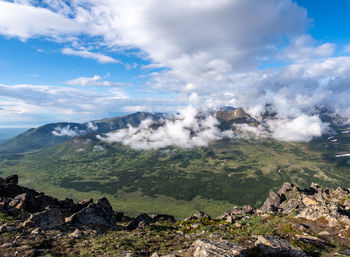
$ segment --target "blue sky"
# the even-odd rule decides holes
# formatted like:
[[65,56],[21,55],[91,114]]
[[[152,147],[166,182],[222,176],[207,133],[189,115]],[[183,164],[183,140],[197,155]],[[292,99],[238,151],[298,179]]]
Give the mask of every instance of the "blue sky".
[[[160,0],[102,1],[98,0],[70,1],[22,0],[8,1],[0,0],[0,127],[32,127],[52,122],[65,121],[80,122],[139,111],[171,112],[189,104],[198,107],[215,107],[224,105],[243,106],[254,116],[262,112],[266,103],[271,103],[283,119],[294,119],[304,115],[317,115],[314,110],[323,104],[346,117],[350,117],[348,77],[350,66],[349,54],[350,50],[349,20],[350,0],[308,0],[239,0],[235,1],[223,0],[170,0],[165,4]],[[309,99],[309,106],[301,99]]]

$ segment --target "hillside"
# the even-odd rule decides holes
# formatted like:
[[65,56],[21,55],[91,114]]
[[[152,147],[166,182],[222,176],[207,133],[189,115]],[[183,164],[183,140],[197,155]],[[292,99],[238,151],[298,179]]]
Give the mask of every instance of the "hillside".
[[262,205],[257,208],[247,205],[242,207],[232,206],[218,217],[213,217],[203,212],[199,211],[182,220],[176,220],[172,215],[155,213],[142,213],[132,218],[117,210],[113,210],[107,198],[103,197],[94,202],[92,198],[76,202],[71,199],[58,200],[57,198],[18,185],[18,175],[13,175],[4,179],[0,177],[0,255],[5,257],[16,256],[110,256],[193,257],[304,257],[349,256],[350,238],[350,200],[350,191],[339,187],[335,189],[325,188],[313,183],[309,187],[302,189],[290,183],[285,183],[275,192],[271,191]]
[[52,146],[59,144],[66,141],[75,136],[84,135],[90,133],[104,133],[127,127],[128,124],[136,126],[143,120],[147,118],[158,119],[162,114],[155,114],[140,112],[129,115],[113,118],[109,118],[82,123],[61,122],[44,125],[37,128],[33,128],[1,144],[0,145],[0,154],[16,154]]
[[[135,150],[118,143],[109,144],[96,139],[96,134],[92,133],[70,139],[60,144],[42,150],[29,152],[11,156],[3,155],[0,165],[0,170],[6,175],[16,172],[23,178],[22,183],[33,187],[38,190],[64,197],[79,198],[109,196],[112,206],[133,215],[140,211],[150,211],[165,212],[182,218],[199,209],[216,216],[232,204],[242,205],[247,204],[257,205],[261,204],[268,192],[281,186],[284,181],[289,181],[300,186],[306,186],[313,182],[332,187],[340,186],[347,187],[350,182],[350,173],[349,156],[335,156],[349,153],[350,145],[350,136],[346,126],[337,128],[337,132],[332,136],[326,135],[309,143],[298,143],[282,142],[266,138],[247,137],[232,139],[223,139],[212,143],[207,147],[194,148],[186,150],[174,147],[149,151]],[[237,119],[241,122],[245,115],[239,110],[237,116],[230,114],[220,117],[228,122]],[[106,124],[106,120],[103,120],[95,124]]]

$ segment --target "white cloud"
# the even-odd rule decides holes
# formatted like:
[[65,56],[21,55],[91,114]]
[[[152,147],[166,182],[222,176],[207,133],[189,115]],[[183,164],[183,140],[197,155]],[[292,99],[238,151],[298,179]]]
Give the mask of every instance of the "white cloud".
[[93,59],[99,62],[100,63],[120,63],[120,61],[113,58],[109,56],[103,55],[105,54],[99,53],[91,52],[87,50],[74,50],[70,48],[64,48],[63,50],[62,48],[62,53],[68,55],[79,56],[84,58]]
[[69,125],[62,127],[60,126],[56,127],[52,132],[52,133],[54,136],[63,137],[61,136],[75,137],[80,135],[83,134],[82,132],[77,129],[79,128],[71,128],[70,125]]
[[291,120],[273,120],[269,121],[270,128],[273,132],[272,134],[273,138],[280,140],[289,141],[309,141],[315,137],[320,137],[325,132],[329,132],[329,126],[321,121],[318,116],[312,116],[303,115]]
[[[91,112],[98,108],[115,110],[134,111],[150,107],[154,110],[174,110],[177,106],[189,103],[199,106],[215,107],[221,105],[242,106],[256,118],[262,120],[262,114],[267,110],[276,114],[276,123],[270,123],[276,137],[294,140],[309,139],[325,131],[328,126],[319,119],[322,109],[338,113],[350,119],[350,75],[350,57],[344,56],[334,57],[335,45],[330,42],[320,44],[305,33],[309,21],[306,10],[300,7],[293,0],[201,0],[129,0],[72,0],[69,5],[62,1],[45,0],[45,3],[50,10],[32,6],[32,1],[20,1],[26,5],[0,2],[6,9],[0,9],[9,19],[0,16],[0,33],[25,38],[36,36],[59,36],[68,39],[82,32],[86,35],[61,51],[65,54],[76,55],[97,60],[102,63],[119,61],[102,53],[89,52],[91,48],[97,51],[106,47],[121,53],[126,49],[132,49],[141,57],[149,61],[147,73],[149,79],[146,84],[155,91],[170,92],[175,99],[158,99],[154,96],[135,101],[124,92],[116,88],[111,89],[105,94],[91,94],[81,91],[60,90],[56,87],[34,88],[26,87],[23,94],[18,85],[11,88],[0,86],[0,95],[14,98],[28,105],[47,107],[60,106],[70,112]],[[78,78],[67,82],[71,85],[79,85],[110,86],[110,82],[96,76]],[[292,139],[290,135],[292,125],[299,126],[312,126],[303,128],[304,133],[296,133]],[[277,68],[262,68],[266,63],[273,64],[276,60],[285,64],[278,64]],[[92,48],[89,36],[96,40]],[[15,18],[17,9],[23,17]],[[83,46],[87,34],[87,46]],[[346,46],[343,51],[348,51],[350,47]],[[19,110],[24,110],[23,105]]]
[[132,85],[118,82],[112,82],[104,80],[99,76],[97,75],[92,76],[94,77],[80,77],[66,82],[67,84],[75,86],[95,86],[114,87],[127,87]]
[[139,104],[138,100],[129,99],[129,96],[119,88],[108,88],[107,92],[94,92],[87,89],[80,89],[68,87],[20,84],[21,85],[6,85],[0,84],[0,121],[3,125],[15,122],[24,122],[28,124],[36,123],[40,124],[52,122],[67,121],[84,122],[88,120],[109,116],[109,112],[120,109],[126,104],[125,100],[128,100],[127,104]]
[[87,127],[88,131],[92,131],[93,132],[98,130],[98,126],[94,123],[90,121],[90,122],[87,123]]
[[314,61],[315,59],[319,59],[326,58],[332,56],[335,50],[336,44],[327,43],[314,47],[315,43],[311,36],[307,35],[303,35],[295,39],[293,43],[286,49],[282,53],[282,57],[296,62],[301,62]]
[[189,148],[206,146],[211,142],[226,137],[233,136],[232,132],[228,131],[222,132],[217,128],[218,122],[215,117],[209,115],[203,116],[193,107],[190,106],[179,111],[179,113],[168,119],[157,122],[150,119],[147,119],[141,122],[140,126],[136,127],[129,126],[127,129],[122,129],[115,132],[108,133],[103,136],[97,136],[98,139],[107,142],[119,142],[123,144],[139,150],[145,150],[163,148],[171,146],[178,146],[184,148]]
[[78,22],[74,19],[70,19],[53,12],[48,9],[4,1],[0,1],[0,34],[12,37],[18,37],[22,39],[27,39],[36,36],[47,36],[56,37],[62,35],[77,35],[86,30],[86,28],[84,24]]
[[150,112],[152,111],[150,107],[149,106],[139,105],[127,105],[122,108],[124,112],[139,112],[143,111]]

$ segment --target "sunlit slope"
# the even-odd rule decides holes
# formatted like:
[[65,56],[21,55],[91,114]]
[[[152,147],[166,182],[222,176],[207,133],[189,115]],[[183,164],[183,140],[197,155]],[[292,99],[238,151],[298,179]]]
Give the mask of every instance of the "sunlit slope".
[[[163,150],[137,151],[119,144],[108,144],[97,141],[93,135],[75,138],[56,146],[38,152],[25,154],[23,158],[15,160],[3,160],[0,169],[7,174],[17,173],[28,179],[24,182],[40,190],[57,193],[62,196],[72,196],[78,198],[100,195],[108,195],[116,208],[120,208],[130,213],[153,210],[170,212],[180,217],[188,214],[193,210],[200,208],[217,214],[230,204],[259,204],[266,196],[269,190],[279,188],[284,181],[290,181],[303,187],[315,182],[325,186],[337,186],[350,187],[350,166],[349,157],[334,158],[337,153],[345,153],[350,149],[350,134],[339,130],[337,135],[330,140],[326,137],[307,143],[287,143],[268,139],[234,140],[223,140],[212,143],[209,147],[186,150],[175,148]],[[176,206],[181,203],[183,209]],[[339,139],[333,143],[334,138]]]

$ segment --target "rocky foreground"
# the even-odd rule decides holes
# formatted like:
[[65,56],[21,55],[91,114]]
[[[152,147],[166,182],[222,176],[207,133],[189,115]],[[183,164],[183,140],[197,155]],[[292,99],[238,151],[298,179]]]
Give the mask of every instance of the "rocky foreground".
[[18,185],[18,177],[14,175],[4,179],[0,178],[0,256],[169,256],[193,256],[197,257],[216,256],[350,256],[350,189],[327,189],[314,184],[303,190],[289,183],[285,183],[277,192],[270,192],[262,207],[256,209],[251,206],[235,207],[214,219],[202,212],[198,212],[182,221],[176,221],[171,215],[157,214],[141,214],[135,218],[126,217],[122,212],[115,212],[106,198],[99,199],[95,202],[91,199],[75,202],[70,199],[60,200],[28,188]]

